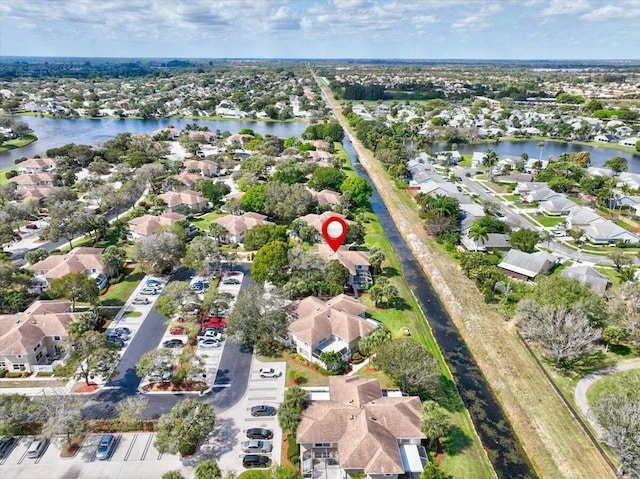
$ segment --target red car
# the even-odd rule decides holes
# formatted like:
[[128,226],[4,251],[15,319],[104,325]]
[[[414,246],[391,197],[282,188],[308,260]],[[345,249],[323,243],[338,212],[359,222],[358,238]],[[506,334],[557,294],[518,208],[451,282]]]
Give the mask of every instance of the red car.
[[218,317],[212,316],[210,316],[203,320],[202,324],[202,328],[212,327],[216,327],[218,328],[227,326],[227,322],[223,319]]

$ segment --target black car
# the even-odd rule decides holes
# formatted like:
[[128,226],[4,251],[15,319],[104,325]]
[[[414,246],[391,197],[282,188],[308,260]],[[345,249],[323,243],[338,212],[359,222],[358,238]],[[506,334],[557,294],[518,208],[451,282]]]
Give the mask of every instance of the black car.
[[276,415],[277,411],[275,407],[266,405],[256,405],[258,406],[253,406],[251,409],[251,415],[254,416],[272,416]]
[[266,467],[270,462],[270,458],[266,456],[260,455],[251,454],[243,457],[243,467],[247,468],[254,467]]
[[162,343],[162,346],[166,348],[172,348],[183,347],[184,343],[179,339],[169,339],[171,340],[167,340]]
[[273,431],[268,429],[260,428],[252,428],[247,430],[246,434],[247,438],[252,439],[261,439],[268,440],[273,438]]
[[12,437],[4,436],[0,436],[0,458],[4,458],[5,457],[7,453],[14,443],[14,438]]

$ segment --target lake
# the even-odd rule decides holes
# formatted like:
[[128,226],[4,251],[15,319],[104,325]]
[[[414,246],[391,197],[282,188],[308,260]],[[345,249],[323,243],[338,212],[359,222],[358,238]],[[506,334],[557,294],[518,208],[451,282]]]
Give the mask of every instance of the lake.
[[[458,144],[458,150],[461,154],[470,155],[474,152],[484,152],[490,147],[500,156],[519,156],[523,153],[527,153],[530,158],[539,158],[546,159],[550,156],[556,158],[563,153],[574,153],[584,151],[590,152],[591,166],[603,166],[605,161],[614,157],[619,156],[627,159],[629,172],[640,173],[640,154],[636,154],[615,150],[555,141],[545,141],[541,152],[538,141],[529,141],[515,142],[503,141],[505,142],[478,144]],[[433,151],[441,151],[451,149],[450,145],[442,144],[433,145]]]
[[93,145],[111,139],[120,133],[129,132],[133,134],[151,134],[156,130],[170,125],[182,129],[188,124],[194,123],[203,126],[208,126],[210,130],[228,131],[233,134],[244,128],[249,128],[262,135],[269,134],[281,137],[300,136],[308,124],[304,122],[275,122],[240,120],[200,120],[169,118],[144,120],[138,119],[63,119],[22,116],[15,116],[14,119],[27,123],[38,137],[38,141],[24,147],[0,153],[0,169],[5,169],[15,165],[14,160],[21,157],[32,157],[37,154],[44,156],[47,149],[63,146],[70,143]]

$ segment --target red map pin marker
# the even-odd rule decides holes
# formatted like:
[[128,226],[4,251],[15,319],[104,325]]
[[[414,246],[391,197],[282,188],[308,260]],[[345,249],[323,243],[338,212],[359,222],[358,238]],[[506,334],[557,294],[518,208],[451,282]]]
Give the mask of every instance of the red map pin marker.
[[335,253],[340,248],[347,234],[348,228],[347,224],[341,217],[333,216],[324,221],[322,228],[322,234],[327,243]]

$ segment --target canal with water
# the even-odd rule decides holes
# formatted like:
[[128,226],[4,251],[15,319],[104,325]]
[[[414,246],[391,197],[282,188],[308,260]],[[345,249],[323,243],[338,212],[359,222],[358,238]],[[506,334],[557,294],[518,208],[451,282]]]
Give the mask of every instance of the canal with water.
[[378,218],[387,237],[400,261],[402,271],[429,323],[455,381],[463,401],[470,413],[472,420],[495,471],[500,479],[532,478],[536,476],[506,416],[494,396],[485,378],[449,315],[404,239],[397,229],[385,205],[368,175],[357,160],[357,156],[349,140],[345,138],[343,145],[350,156],[356,172],[371,184],[373,192],[371,198],[372,209]]

